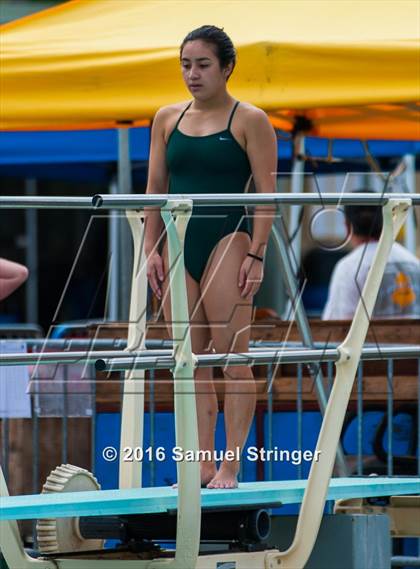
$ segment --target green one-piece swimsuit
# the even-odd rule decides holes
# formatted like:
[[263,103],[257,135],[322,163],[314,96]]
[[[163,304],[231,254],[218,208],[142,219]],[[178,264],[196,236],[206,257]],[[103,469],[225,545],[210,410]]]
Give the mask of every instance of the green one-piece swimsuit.
[[[246,153],[233,136],[230,129],[233,117],[239,102],[237,102],[232,110],[226,130],[204,136],[190,136],[181,132],[178,127],[180,122],[191,103],[182,112],[168,140],[166,155],[169,177],[169,194],[190,194],[243,193],[251,175],[251,167]],[[235,232],[245,232],[251,236],[250,225],[244,206],[193,206],[192,214],[186,232],[184,253],[185,267],[195,281],[200,282],[211,254],[218,242],[225,236]]]

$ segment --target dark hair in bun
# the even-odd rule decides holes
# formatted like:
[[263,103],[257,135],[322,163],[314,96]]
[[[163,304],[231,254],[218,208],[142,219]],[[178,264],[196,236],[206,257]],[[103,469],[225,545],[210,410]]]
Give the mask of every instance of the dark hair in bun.
[[236,63],[236,52],[233,44],[229,36],[225,33],[223,29],[212,25],[204,25],[190,32],[184,39],[180,48],[180,55],[182,58],[182,52],[187,42],[198,40],[201,40],[215,46],[215,53],[222,69],[227,67],[231,63],[233,64],[232,71]]

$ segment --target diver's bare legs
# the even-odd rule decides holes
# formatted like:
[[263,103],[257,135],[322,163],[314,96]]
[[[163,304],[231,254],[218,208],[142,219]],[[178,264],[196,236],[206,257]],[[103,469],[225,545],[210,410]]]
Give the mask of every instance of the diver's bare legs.
[[[214,457],[214,447],[215,431],[218,409],[218,402],[213,380],[213,368],[197,368],[194,373],[196,394],[197,416],[199,440],[199,450],[209,450]],[[192,352],[196,354],[209,352],[211,339],[208,323],[200,299],[200,286],[186,271],[186,280],[191,329]],[[169,336],[172,337],[171,320],[171,310],[169,289],[167,249],[165,245],[162,256],[163,260],[165,277],[162,286],[162,301],[165,320],[168,325]],[[217,472],[215,461],[201,461],[201,485],[207,485]]]
[[[218,244],[209,262],[201,282],[201,290],[204,309],[209,323],[213,345],[218,353],[239,352],[248,352],[249,346],[252,311],[252,302],[241,297],[241,290],[238,285],[239,270],[249,250],[250,240],[248,234],[238,233],[223,238]],[[226,439],[226,451],[233,451],[235,457],[238,449],[242,450],[247,438],[254,414],[256,401],[256,386],[251,368],[242,366],[228,366],[223,370],[225,381],[225,395],[224,408]],[[237,486],[237,480],[240,464],[238,460],[225,460],[221,464],[217,473],[207,486],[211,488],[233,488]]]
[[[208,263],[200,285],[186,272],[186,280],[191,327],[192,353],[204,353],[214,347],[218,353],[239,352],[247,352],[249,346],[252,303],[241,298],[238,280],[240,267],[249,249],[250,237],[243,233],[223,237],[216,247]],[[229,366],[223,370],[225,381],[225,398],[224,407],[226,438],[226,450],[233,450],[235,457],[238,449],[242,450],[247,438],[255,410],[256,396],[255,382],[251,369],[243,366]],[[196,368],[195,373],[199,446],[201,450],[210,450],[213,457],[215,431],[218,408],[217,396],[214,385],[212,368]],[[233,488],[237,486],[237,477],[241,463],[236,460],[223,460],[218,471],[214,461],[201,463],[201,482],[211,488]],[[167,250],[165,246],[163,253],[165,279],[162,285],[163,311],[170,335],[172,335],[169,290]]]

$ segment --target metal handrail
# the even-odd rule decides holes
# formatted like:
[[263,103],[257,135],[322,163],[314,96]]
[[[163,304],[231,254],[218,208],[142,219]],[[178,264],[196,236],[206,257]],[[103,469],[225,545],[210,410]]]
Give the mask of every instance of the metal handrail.
[[[174,202],[181,203],[188,200],[193,201],[194,206],[224,206],[243,205],[247,206],[270,205],[301,205],[305,204],[312,205],[386,205],[390,199],[399,200],[407,199],[407,194],[398,194],[388,193],[384,194],[362,193],[306,193],[302,194],[286,193],[257,193],[253,194],[197,194],[192,195],[172,194],[150,194],[146,195],[140,194],[136,196],[132,194],[106,195],[98,194],[93,197],[92,203],[95,208],[130,209],[138,209],[149,206],[157,206],[164,207],[166,203]],[[420,205],[420,194],[410,194],[411,205]]]
[[[0,354],[0,366],[62,364],[95,364],[97,371],[125,371],[135,369],[170,369],[176,364],[172,349],[147,349],[131,352],[124,350],[103,350],[50,352],[22,354],[8,353]],[[225,354],[196,354],[196,367],[220,367],[228,365],[243,366],[265,365],[270,363],[279,364],[336,362],[340,356],[338,349],[322,347],[313,349],[288,347],[278,343],[278,349],[273,350],[250,347],[249,352]],[[402,345],[385,347],[364,347],[361,356],[361,360],[366,361],[391,359],[399,359],[420,358],[420,345]]]
[[[61,197],[45,196],[5,196],[0,198],[0,209],[24,209],[28,208],[45,209],[105,209],[140,210],[150,206],[164,207],[174,201],[180,203],[193,199],[194,206],[221,206],[244,205],[248,206],[269,205],[318,205],[323,206],[330,205],[386,205],[390,199],[402,199],[407,198],[407,194],[395,193],[376,194],[370,193],[307,193],[303,194],[281,193],[258,193],[254,194],[225,194],[221,197],[217,194],[195,194],[194,196],[178,194],[130,194],[108,195],[98,194],[93,197],[59,196]],[[411,205],[420,205],[420,194],[410,194]]]

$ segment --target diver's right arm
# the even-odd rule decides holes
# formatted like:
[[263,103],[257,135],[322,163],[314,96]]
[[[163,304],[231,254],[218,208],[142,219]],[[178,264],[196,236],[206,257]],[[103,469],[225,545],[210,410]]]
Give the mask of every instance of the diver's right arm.
[[[166,159],[165,126],[168,115],[168,108],[162,108],[156,114],[152,125],[151,134],[151,144],[150,149],[148,178],[146,194],[168,193],[168,172],[166,164]],[[163,227],[163,222],[160,212],[160,208],[149,207],[145,209],[145,239],[144,244],[147,261],[147,274],[150,285],[155,295],[160,299],[161,297],[161,283],[163,279],[163,263],[157,248]]]

